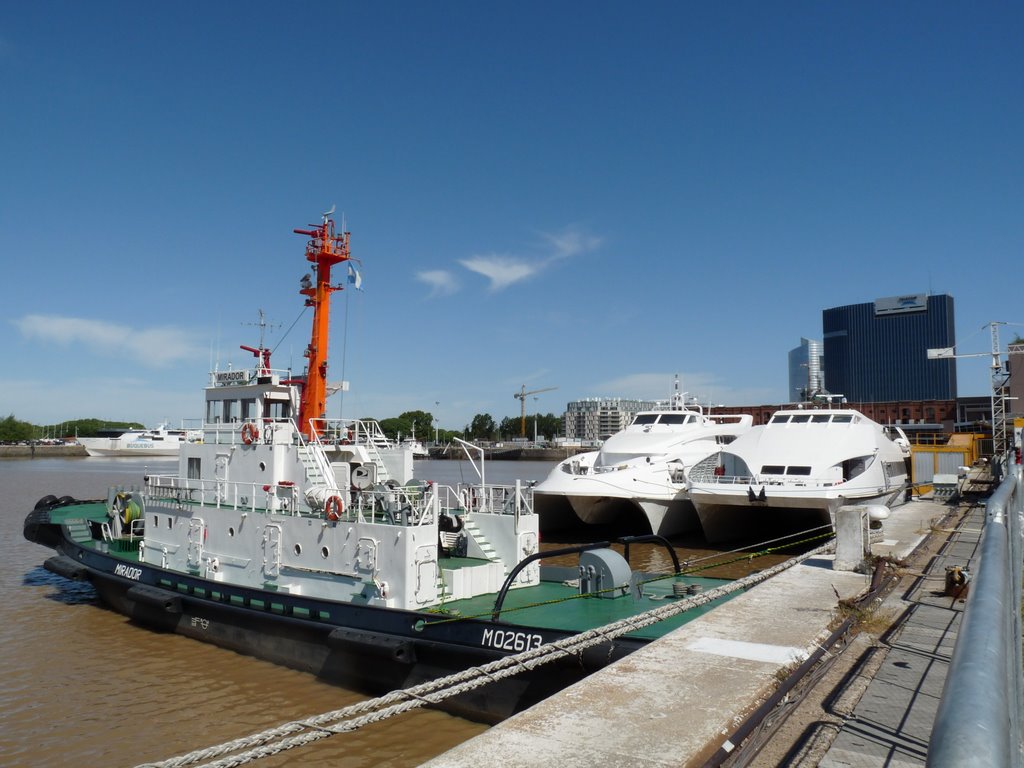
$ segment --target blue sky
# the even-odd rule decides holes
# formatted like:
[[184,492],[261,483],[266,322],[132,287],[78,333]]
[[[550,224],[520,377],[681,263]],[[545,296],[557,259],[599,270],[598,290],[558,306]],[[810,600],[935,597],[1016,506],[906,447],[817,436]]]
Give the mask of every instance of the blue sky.
[[[211,365],[245,364],[259,308],[275,326],[266,336],[277,367],[300,366],[310,324],[297,292],[305,266],[301,229],[334,204],[350,230],[364,285],[335,298],[330,378],[352,383],[343,403],[332,397],[328,415],[390,417],[412,408],[433,411],[444,428],[461,428],[477,413],[517,417],[516,391],[558,387],[529,399],[528,410],[560,413],[569,400],[599,396],[667,398],[675,373],[701,401],[737,405],[787,401],[787,353],[803,337],[820,338],[822,309],[907,293],[954,294],[959,353],[990,350],[989,321],[1024,323],[1019,272],[1024,247],[1024,7],[1019,3],[849,2],[181,3],[43,2],[0,7],[0,240],[4,285],[0,412],[40,424],[84,417],[176,422],[201,416],[201,390]],[[988,358],[959,360],[960,395],[988,394]],[[1002,327],[1003,343],[1024,326]]]

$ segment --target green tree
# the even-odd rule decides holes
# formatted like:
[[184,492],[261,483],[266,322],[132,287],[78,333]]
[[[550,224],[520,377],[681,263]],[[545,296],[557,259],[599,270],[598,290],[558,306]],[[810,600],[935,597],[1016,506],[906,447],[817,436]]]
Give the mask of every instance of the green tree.
[[0,441],[9,442],[17,442],[32,439],[36,430],[32,424],[18,420],[12,414],[0,421]]
[[537,429],[538,439],[543,440],[552,440],[557,437],[564,436],[564,422],[562,417],[551,413],[542,416],[538,414],[537,419]]
[[520,436],[520,420],[516,417],[504,417],[498,425],[498,433],[501,439],[513,439]]
[[490,440],[494,439],[497,432],[497,428],[493,418],[488,414],[477,414],[473,418],[467,430],[469,439],[474,440]]

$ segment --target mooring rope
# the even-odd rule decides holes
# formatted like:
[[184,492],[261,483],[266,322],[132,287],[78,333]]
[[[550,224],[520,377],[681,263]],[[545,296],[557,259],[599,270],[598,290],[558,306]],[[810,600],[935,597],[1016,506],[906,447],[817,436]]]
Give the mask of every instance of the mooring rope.
[[590,647],[651,625],[685,611],[700,607],[730,593],[751,587],[811,557],[825,553],[832,545],[828,544],[759,572],[700,594],[660,606],[640,614],[554,642],[409,688],[393,691],[380,697],[315,716],[289,722],[271,729],[155,763],[145,763],[137,768],[180,768],[225,755],[223,759],[204,764],[204,768],[232,768],[340,733],[348,732],[428,704],[437,704],[448,698],[537,667],[556,659],[577,654]]

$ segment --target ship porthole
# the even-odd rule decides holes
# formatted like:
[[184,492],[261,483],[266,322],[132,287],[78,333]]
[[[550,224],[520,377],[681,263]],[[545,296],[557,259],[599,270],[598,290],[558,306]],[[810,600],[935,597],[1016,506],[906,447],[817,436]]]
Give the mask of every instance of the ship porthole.
[[233,527],[229,527],[228,531],[229,537],[233,537],[235,535],[235,531]]
[[322,558],[326,559],[328,558],[330,553],[328,547],[324,546],[321,550],[321,554]]
[[300,544],[296,543],[294,546],[294,553],[297,555],[301,555],[302,549]]
[[266,470],[266,466],[265,462],[261,461],[258,466],[261,471],[265,471]]

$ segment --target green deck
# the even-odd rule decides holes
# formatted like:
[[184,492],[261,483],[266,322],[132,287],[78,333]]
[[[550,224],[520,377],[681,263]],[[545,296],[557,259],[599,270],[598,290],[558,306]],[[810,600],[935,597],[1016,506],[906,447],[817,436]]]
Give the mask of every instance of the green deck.
[[[638,600],[629,595],[612,598],[579,595],[577,587],[557,582],[544,581],[540,585],[509,590],[503,603],[500,620],[510,623],[561,630],[581,631],[606,625],[665,605],[677,599],[671,596],[674,581],[699,585],[705,591],[729,582],[726,580],[682,576],[664,578],[642,584],[643,596]],[[439,612],[438,620],[462,618],[490,618],[497,594],[486,594],[460,600],[448,600],[432,610]],[[729,598],[725,597],[629,634],[628,636],[652,639],[662,636],[708,611]]]

